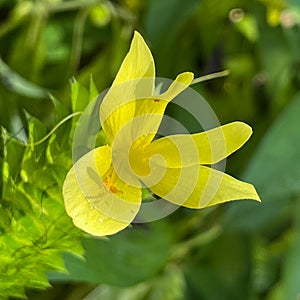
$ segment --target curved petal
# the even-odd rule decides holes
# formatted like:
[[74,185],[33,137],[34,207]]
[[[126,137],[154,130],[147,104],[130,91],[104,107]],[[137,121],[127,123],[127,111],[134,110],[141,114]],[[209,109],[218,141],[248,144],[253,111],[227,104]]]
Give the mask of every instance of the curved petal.
[[194,78],[194,74],[191,72],[185,72],[178,75],[175,80],[170,86],[167,91],[160,95],[159,98],[167,101],[171,101],[174,98],[184,90],[190,85]]
[[135,109],[135,99],[149,97],[153,94],[155,75],[155,67],[152,55],[147,45],[141,35],[137,32],[135,32],[129,51],[124,59],[113,83],[102,103],[100,109],[100,121],[108,139],[111,142],[115,134],[126,122],[134,117]]
[[252,130],[250,126],[242,122],[233,122],[201,133],[195,134],[181,134],[169,136],[153,141],[151,144],[144,148],[144,154],[145,158],[150,159],[154,162],[161,165],[162,158],[166,161],[166,165],[171,168],[177,168],[201,164],[215,164],[231,154],[241,147],[250,137],[252,133]]
[[153,193],[175,204],[184,206],[190,208],[202,208],[233,200],[250,199],[260,201],[260,199],[253,185],[240,181],[224,173],[208,167],[199,165],[179,169],[169,168],[165,169],[162,167],[152,164],[151,176],[143,180]]
[[79,159],[69,171],[64,182],[63,189],[63,193],[66,211],[73,221],[76,226],[93,235],[101,236],[113,234],[127,227],[132,221],[136,215],[139,209],[141,201],[141,188],[133,187],[126,184],[118,177],[111,165],[111,148],[108,146],[103,146],[91,151]]
[[133,130],[140,127],[146,128],[149,134],[144,137],[144,145],[149,144],[153,139],[159,127],[165,111],[166,107],[170,101],[183,91],[189,86],[192,81],[194,77],[193,73],[189,72],[185,72],[178,75],[172,83],[166,92],[157,96],[151,97],[146,98],[148,99],[141,99],[136,102],[136,109],[135,118],[138,117],[140,125],[137,125]]

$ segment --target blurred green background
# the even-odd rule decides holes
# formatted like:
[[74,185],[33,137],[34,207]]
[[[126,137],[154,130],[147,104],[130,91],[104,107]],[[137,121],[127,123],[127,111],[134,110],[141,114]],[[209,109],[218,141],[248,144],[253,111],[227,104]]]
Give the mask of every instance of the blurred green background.
[[[300,93],[300,2],[296,0],[148,0],[144,1],[132,0],[109,1],[93,0],[0,0],[0,229],[0,299],[17,299],[27,297],[32,300],[43,299],[163,300],[192,299],[215,300],[240,299],[295,300],[300,294],[300,142],[299,134]],[[227,173],[254,184],[263,200],[261,204],[243,201],[221,205],[199,211],[181,208],[165,219],[144,225],[135,225],[107,239],[94,239],[75,228],[64,210],[61,189],[64,178],[72,163],[71,156],[72,135],[78,116],[68,116],[82,110],[95,95],[110,85],[129,46],[134,30],[141,32],[154,55],[158,76],[172,78],[182,71],[192,71],[198,76],[226,69],[230,70],[229,76],[198,84],[192,87],[202,94],[214,110],[222,124],[236,120],[245,121],[253,127],[254,133],[251,140],[227,161]]]

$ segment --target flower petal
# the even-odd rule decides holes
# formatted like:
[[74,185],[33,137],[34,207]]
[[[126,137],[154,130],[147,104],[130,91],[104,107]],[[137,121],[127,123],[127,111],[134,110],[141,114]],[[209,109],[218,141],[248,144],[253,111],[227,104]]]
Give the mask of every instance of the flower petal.
[[184,206],[190,208],[202,208],[233,200],[250,199],[260,201],[260,199],[253,185],[240,181],[224,173],[208,167],[199,165],[180,169],[170,168],[165,169],[161,166],[152,164],[151,176],[147,178],[143,178],[144,183],[149,187],[152,192],[165,199],[175,204]]
[[151,144],[144,148],[144,156],[156,163],[161,165],[160,161],[163,159],[166,160],[166,165],[170,168],[177,168],[201,164],[215,164],[231,154],[241,147],[250,137],[252,133],[252,130],[250,126],[242,122],[234,122],[197,134],[181,134],[169,136],[153,141]]
[[155,76],[155,67],[153,58],[150,50],[144,40],[142,36],[135,30],[133,39],[129,51],[124,59],[112,85],[112,86],[129,81],[141,78],[148,77],[154,80]]
[[[141,126],[147,130],[149,134],[144,138],[144,145],[149,144],[153,139],[159,127],[165,111],[166,107],[170,101],[187,88],[192,81],[194,77],[193,73],[189,72],[184,72],[186,73],[179,74],[176,78],[172,83],[166,92],[157,96],[153,97],[149,97],[146,99],[141,99],[136,102],[136,109],[135,118],[139,117],[138,118],[139,124],[136,125],[136,129]],[[145,129],[142,130],[145,131]]]
[[[69,171],[65,180],[63,188],[63,193],[66,210],[69,216],[71,216],[75,225],[85,231],[93,235],[101,236],[113,234],[127,227],[132,221],[136,215],[139,209],[141,201],[141,188],[133,187],[126,184],[118,177],[111,165],[111,148],[108,146],[103,146],[91,151],[79,159]],[[136,187],[139,183],[136,179]]]
[[160,99],[163,99],[167,101],[171,101],[174,98],[184,90],[190,85],[194,78],[194,74],[191,72],[185,72],[178,75],[175,80],[170,86],[167,91],[159,96]]
[[134,117],[135,109],[135,99],[143,97],[143,98],[151,96],[153,94],[155,75],[155,67],[152,55],[147,45],[141,35],[137,32],[135,32],[129,51],[124,59],[113,83],[102,103],[100,109],[100,121],[105,133],[111,143],[115,134],[126,122]]

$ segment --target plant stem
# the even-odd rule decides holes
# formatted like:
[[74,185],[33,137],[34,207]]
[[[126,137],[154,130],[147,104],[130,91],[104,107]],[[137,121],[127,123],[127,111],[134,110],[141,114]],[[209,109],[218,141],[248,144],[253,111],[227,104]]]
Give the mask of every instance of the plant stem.
[[228,70],[224,70],[222,71],[205,75],[195,79],[192,81],[191,85],[199,83],[205,81],[217,78],[228,76],[230,73],[230,71]]

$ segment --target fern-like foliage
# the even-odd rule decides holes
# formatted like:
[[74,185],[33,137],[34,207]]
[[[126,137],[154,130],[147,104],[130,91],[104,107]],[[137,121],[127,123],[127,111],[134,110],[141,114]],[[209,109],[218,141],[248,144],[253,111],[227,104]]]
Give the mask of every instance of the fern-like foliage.
[[45,272],[53,271],[66,272],[61,255],[64,252],[72,252],[78,255],[82,255],[82,248],[80,242],[83,233],[75,227],[65,211],[61,192],[63,180],[72,163],[72,157],[71,150],[73,129],[77,122],[79,113],[97,93],[95,86],[91,83],[91,92],[87,90],[74,81],[72,85],[72,116],[60,102],[52,97],[55,110],[55,122],[60,126],[55,126],[55,130],[50,131],[37,119],[27,114],[28,124],[28,143],[26,144],[15,139],[7,134],[3,127],[0,132],[0,252],[0,299],[8,299],[9,297],[26,298],[25,292],[27,288],[44,289],[50,286]]

